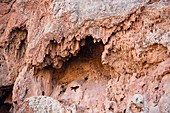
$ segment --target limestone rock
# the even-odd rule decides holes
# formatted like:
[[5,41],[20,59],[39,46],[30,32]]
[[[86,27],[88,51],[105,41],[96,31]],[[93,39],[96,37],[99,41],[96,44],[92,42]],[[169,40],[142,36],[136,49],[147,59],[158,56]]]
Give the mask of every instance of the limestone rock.
[[138,112],[147,112],[154,113],[158,111],[162,113],[168,113],[170,106],[169,102],[170,92],[170,54],[170,0],[0,0],[0,91],[4,96],[1,108],[15,113],[30,112],[30,113],[37,112],[55,112],[92,113],[115,113]]
[[42,96],[34,96],[26,99],[25,100],[18,111],[15,112],[20,113],[24,113],[22,112],[33,113],[31,112],[36,113],[63,113],[62,107],[61,107],[60,103],[56,100],[50,97]]

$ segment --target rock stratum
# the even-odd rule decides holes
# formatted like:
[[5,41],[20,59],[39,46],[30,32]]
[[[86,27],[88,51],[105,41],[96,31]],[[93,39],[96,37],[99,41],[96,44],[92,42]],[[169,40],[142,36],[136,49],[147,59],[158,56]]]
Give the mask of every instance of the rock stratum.
[[3,113],[92,113],[170,113],[170,22],[170,0],[0,0],[0,111]]

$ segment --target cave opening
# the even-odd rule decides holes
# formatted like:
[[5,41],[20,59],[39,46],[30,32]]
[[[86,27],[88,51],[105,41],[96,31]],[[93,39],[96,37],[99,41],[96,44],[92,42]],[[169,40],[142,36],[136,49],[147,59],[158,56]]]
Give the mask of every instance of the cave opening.
[[107,66],[102,64],[101,61],[101,56],[104,49],[104,43],[103,45],[102,41],[96,42],[94,44],[94,39],[92,36],[88,36],[84,39],[80,41],[85,41],[85,45],[80,47],[80,49],[76,56],[72,56],[68,61],[63,64],[62,70],[63,71],[58,74],[59,75],[58,82],[66,84],[71,82],[72,81],[77,80],[88,81],[93,79],[97,79],[101,77],[105,77],[109,75],[109,71]]
[[0,109],[1,113],[10,113],[12,110],[12,95],[13,85],[9,85],[11,86],[4,86],[0,87]]
[[73,62],[79,59],[81,59],[83,63],[83,61],[88,61],[92,59],[95,59],[101,61],[101,56],[104,49],[104,43],[103,45],[102,41],[94,43],[94,41],[93,37],[89,36],[88,36],[84,39],[80,41],[85,41],[85,46],[81,46],[80,49],[80,50],[76,56],[73,56],[72,59],[71,57],[69,61],[65,63],[67,67],[68,64],[69,66],[69,62]]

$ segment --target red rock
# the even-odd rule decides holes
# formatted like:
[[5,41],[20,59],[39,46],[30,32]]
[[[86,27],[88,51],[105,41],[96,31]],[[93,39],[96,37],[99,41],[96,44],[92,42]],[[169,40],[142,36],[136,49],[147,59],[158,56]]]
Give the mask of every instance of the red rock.
[[[50,103],[55,101],[60,107],[61,112],[74,112],[82,113],[84,112],[105,113],[114,112],[112,113],[138,112],[142,113],[159,111],[165,113],[170,107],[168,99],[170,95],[169,77],[169,73],[170,29],[170,2],[165,0],[151,0],[147,1],[125,0],[97,0],[99,1],[91,0],[39,0],[0,0],[0,88],[5,87],[4,91],[9,93],[4,102],[12,104],[11,111],[20,113],[21,112],[56,112],[56,109],[51,109]],[[30,101],[37,105],[31,108]],[[51,110],[44,111],[44,107]],[[45,105],[41,104],[45,101]],[[5,110],[9,111],[9,107]],[[141,97],[144,100],[140,101]],[[37,106],[40,106],[39,110]]]

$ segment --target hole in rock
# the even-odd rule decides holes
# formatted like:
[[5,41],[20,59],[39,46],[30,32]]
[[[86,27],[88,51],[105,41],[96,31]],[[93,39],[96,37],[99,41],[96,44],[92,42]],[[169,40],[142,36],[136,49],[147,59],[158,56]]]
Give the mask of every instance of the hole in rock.
[[78,86],[71,87],[71,90],[74,90],[76,93],[76,91],[79,87],[80,86]]
[[43,90],[42,93],[43,97],[45,94],[45,92]]
[[124,109],[123,113],[126,113],[126,109]]
[[158,90],[159,89],[158,85],[156,88],[155,86],[155,90]]
[[114,111],[114,109],[111,105],[109,108],[110,111]]
[[63,85],[61,85],[61,89],[59,95],[63,94],[66,90],[66,87]]
[[68,61],[63,64],[62,71],[60,71],[58,75],[59,75],[58,82],[60,84],[67,84],[75,80],[80,80],[85,81],[94,79],[98,79],[104,77],[107,79],[109,74],[109,70],[108,66],[104,65],[102,65],[101,60],[101,56],[104,49],[104,45],[102,42],[102,41],[94,43],[93,41],[94,41],[92,37],[90,36],[88,36],[83,40],[80,41],[85,41],[85,46],[81,46],[79,51],[77,55],[70,58],[69,61]]
[[0,89],[0,112],[3,113],[10,113],[10,110],[12,106],[12,93],[13,85],[9,86],[2,86]]
[[84,80],[87,81],[88,79],[88,77],[85,77]]

